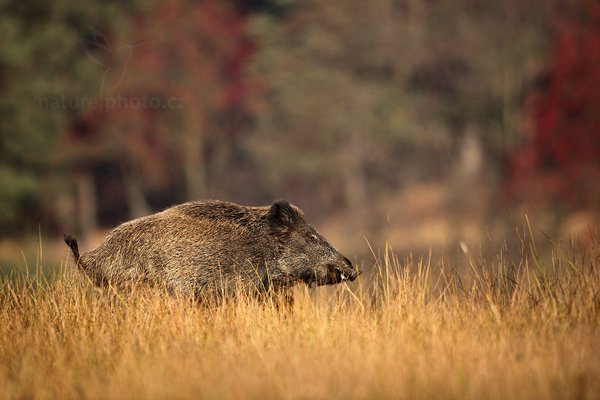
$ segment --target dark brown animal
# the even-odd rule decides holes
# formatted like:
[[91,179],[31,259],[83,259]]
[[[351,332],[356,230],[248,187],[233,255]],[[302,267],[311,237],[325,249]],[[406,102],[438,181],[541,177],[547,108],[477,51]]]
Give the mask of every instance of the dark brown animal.
[[140,283],[165,286],[169,291],[188,293],[200,297],[209,293],[234,294],[240,290],[261,293],[286,290],[299,282],[319,285],[334,284],[355,279],[360,272],[351,262],[328,243],[306,219],[301,210],[285,201],[278,201],[267,207],[247,207],[220,201],[206,201],[181,204],[152,215],[127,222],[114,229],[97,248],[80,256],[76,239],[65,234],[65,241],[71,249],[77,265],[98,285],[110,284],[118,288]]

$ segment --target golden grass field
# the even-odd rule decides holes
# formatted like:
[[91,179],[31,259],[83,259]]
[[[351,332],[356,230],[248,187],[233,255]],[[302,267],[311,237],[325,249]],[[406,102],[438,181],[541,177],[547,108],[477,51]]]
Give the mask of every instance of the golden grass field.
[[598,248],[572,252],[555,245],[554,256],[545,262],[539,260],[534,245],[514,262],[501,253],[491,261],[480,261],[465,248],[465,265],[431,265],[426,261],[397,260],[389,248],[375,258],[372,272],[349,286],[313,290],[298,288],[295,304],[289,308],[244,297],[211,307],[156,291],[137,291],[126,294],[92,288],[71,265],[57,267],[54,276],[15,273],[0,280],[0,399],[48,398],[221,399],[245,398],[288,399],[381,399],[600,399],[600,278]]

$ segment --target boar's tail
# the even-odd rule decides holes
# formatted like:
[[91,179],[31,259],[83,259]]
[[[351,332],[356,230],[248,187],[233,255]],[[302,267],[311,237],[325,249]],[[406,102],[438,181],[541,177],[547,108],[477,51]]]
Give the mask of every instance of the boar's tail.
[[69,234],[65,234],[64,236],[64,240],[71,250],[77,265],[79,266],[80,256],[77,240],[76,241],[75,237]]

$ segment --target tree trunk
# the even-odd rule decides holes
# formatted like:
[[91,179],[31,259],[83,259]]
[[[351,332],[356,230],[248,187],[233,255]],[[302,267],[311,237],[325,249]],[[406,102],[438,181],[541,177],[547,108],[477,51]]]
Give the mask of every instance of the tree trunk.
[[459,183],[466,188],[477,181],[480,176],[482,171],[484,158],[482,141],[478,130],[476,126],[468,124],[465,129],[459,140],[458,149],[458,160],[456,172]]
[[139,172],[136,167],[129,167],[126,166],[121,168],[124,184],[125,191],[130,217],[132,219],[138,218],[150,214],[151,210],[145,198]]
[[78,203],[78,209],[79,213],[78,217],[80,228],[84,238],[89,236],[93,232],[98,229],[97,211],[96,192],[93,174],[87,171],[79,174],[76,179]]
[[206,195],[206,182],[205,171],[202,154],[203,150],[202,139],[198,134],[194,134],[187,136],[187,140],[184,144],[184,168],[188,200],[198,200]]
[[345,160],[343,169],[344,173],[345,196],[348,208],[355,217],[357,221],[359,229],[364,229],[366,224],[367,215],[366,204],[367,193],[366,184],[366,179],[364,173],[364,139],[362,133],[357,129],[352,129],[348,143],[344,150],[344,156]]

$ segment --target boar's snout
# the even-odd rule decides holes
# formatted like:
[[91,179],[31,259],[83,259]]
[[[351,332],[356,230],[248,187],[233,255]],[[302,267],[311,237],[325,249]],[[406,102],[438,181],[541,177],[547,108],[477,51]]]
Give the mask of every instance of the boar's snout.
[[332,264],[328,265],[329,275],[329,282],[327,283],[333,284],[348,281],[353,281],[363,272],[354,267],[349,259],[343,256],[343,261],[342,265],[336,265]]
[[344,257],[344,260],[348,268],[344,271],[346,272],[342,271],[341,276],[342,281],[346,280],[353,281],[363,272],[357,268],[354,267],[351,262],[348,258]]

